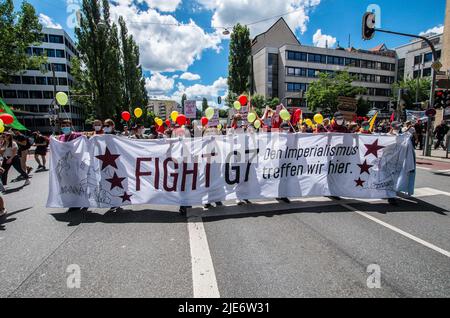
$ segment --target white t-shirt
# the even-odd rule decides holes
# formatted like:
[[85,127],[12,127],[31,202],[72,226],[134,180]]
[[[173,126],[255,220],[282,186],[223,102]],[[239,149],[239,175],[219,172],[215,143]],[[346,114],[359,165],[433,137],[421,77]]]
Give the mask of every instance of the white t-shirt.
[[16,142],[12,142],[12,146],[3,148],[4,150],[3,157],[6,158],[11,158],[13,155],[13,149],[19,150]]

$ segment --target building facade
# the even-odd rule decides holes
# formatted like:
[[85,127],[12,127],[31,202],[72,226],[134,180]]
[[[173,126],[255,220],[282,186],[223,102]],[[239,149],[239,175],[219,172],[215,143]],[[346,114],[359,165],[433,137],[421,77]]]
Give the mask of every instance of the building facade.
[[444,28],[443,49],[442,61],[443,67],[443,71],[447,71],[450,72],[450,0],[447,0],[446,7],[445,23]]
[[[73,57],[78,56],[75,43],[65,31],[61,29],[43,28],[42,32],[43,36],[41,45],[27,48],[27,54],[30,56],[47,56],[47,64],[36,70],[27,70],[20,74],[13,75],[12,82],[8,85],[0,83],[0,96],[5,102],[9,106],[13,109],[19,121],[31,130],[39,130],[44,133],[49,133],[53,130],[50,126],[50,107],[54,101],[55,92],[65,92],[70,98],[70,90],[74,83],[74,80],[71,74],[71,61]],[[59,118],[64,119],[68,118],[71,119],[76,130],[83,130],[84,126],[84,118],[82,108],[69,98],[69,104],[59,110]]]
[[160,118],[164,120],[170,118],[170,116],[173,111],[177,111],[179,112],[181,111],[180,106],[176,101],[166,100],[149,100],[148,106],[147,107],[148,111],[152,112],[156,115],[155,116]]
[[[431,76],[431,66],[433,62],[433,58],[431,49],[425,41],[416,39],[395,49],[397,56],[397,80],[400,81],[404,79],[413,79]],[[428,34],[427,36],[434,45],[436,50],[438,59],[441,59],[442,55],[442,50],[444,37],[443,34]]]
[[396,59],[395,52],[388,50],[382,45],[370,51],[357,50],[353,48],[346,49],[340,48],[335,49],[314,47],[301,45],[285,21],[281,18],[266,32],[256,37],[252,43],[254,92],[268,98],[278,97],[288,107],[301,107],[307,113],[305,94],[310,84],[316,80],[321,72],[331,73],[345,70],[358,79],[352,84],[367,88],[367,95],[362,97],[370,102],[372,106],[382,110],[389,111],[390,105],[391,87],[396,78]]

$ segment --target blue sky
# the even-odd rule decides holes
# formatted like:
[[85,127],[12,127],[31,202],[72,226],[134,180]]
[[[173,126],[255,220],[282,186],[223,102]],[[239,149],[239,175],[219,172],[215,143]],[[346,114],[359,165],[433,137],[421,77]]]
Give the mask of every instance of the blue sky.
[[[141,62],[146,70],[147,86],[150,95],[161,98],[179,99],[182,93],[186,92],[191,100],[206,97],[210,100],[216,100],[217,96],[226,94],[226,84],[229,40],[221,34],[223,29],[238,22],[246,24],[292,11],[285,18],[301,42],[306,45],[324,45],[326,37],[329,44],[347,46],[349,34],[353,46],[357,48],[371,48],[384,42],[390,49],[410,41],[409,39],[391,35],[377,34],[374,40],[364,42],[361,38],[361,23],[362,15],[370,4],[376,4],[380,7],[382,28],[416,34],[441,26],[444,22],[445,0],[370,0],[289,0],[283,1],[263,0],[110,0],[113,19],[122,14],[128,22],[128,26],[141,48]],[[60,26],[73,36],[73,29],[68,21],[82,0],[28,0],[34,5],[44,24]],[[278,18],[251,25],[252,36],[264,31]],[[154,23],[172,24],[180,22],[181,26],[168,26]],[[14,1],[18,6],[22,1]]]

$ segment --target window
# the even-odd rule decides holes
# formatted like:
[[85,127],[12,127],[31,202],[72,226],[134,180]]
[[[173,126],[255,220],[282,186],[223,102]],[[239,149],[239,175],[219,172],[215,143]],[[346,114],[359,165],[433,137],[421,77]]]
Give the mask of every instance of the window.
[[328,64],[337,65],[344,65],[345,63],[345,59],[341,57],[328,56]]
[[44,49],[42,48],[35,48],[31,49],[33,50],[33,55],[36,56],[43,56],[44,54]]
[[54,80],[53,82],[53,77],[47,77],[47,81],[48,85],[55,85]]
[[25,50],[25,52],[27,55],[28,56],[32,56],[32,48],[31,47],[27,47]]
[[325,55],[315,54],[308,54],[308,62],[319,63],[321,63],[326,64],[326,57]]
[[17,98],[17,92],[14,90],[4,90],[3,93],[4,98]]
[[29,92],[30,94],[30,98],[33,99],[42,99],[43,97],[42,91],[31,91]]
[[14,84],[22,84],[21,79],[21,77],[19,76],[11,76],[11,83]]
[[308,69],[307,72],[307,77],[309,77],[313,78],[317,77],[317,73],[319,72],[313,69]]
[[440,59],[442,54],[442,51],[440,50],[438,50],[436,51],[437,59]]
[[36,84],[39,85],[47,85],[46,77],[36,77]]
[[360,60],[357,59],[347,58],[345,60],[345,65],[351,67],[360,67]]
[[405,67],[405,59],[403,58],[398,60],[398,64],[397,77],[399,81],[402,81],[404,79]]
[[52,99],[54,98],[53,93],[53,91],[43,91],[43,95],[44,99]]
[[53,49],[45,49],[47,57],[55,57],[56,55],[55,50]]
[[431,68],[425,68],[423,71],[423,77],[427,77],[431,76]]
[[417,55],[419,56],[415,56],[414,59],[414,65],[417,65],[422,63],[422,55]]
[[54,66],[55,72],[66,72],[67,68],[66,70],[66,66],[65,64],[61,64],[55,63],[53,64]]
[[287,85],[287,91],[290,92],[295,92],[306,91],[306,89],[307,87],[305,83],[286,83]]
[[23,91],[19,90],[18,92],[17,90],[17,94],[18,98],[28,99],[28,91]]
[[41,41],[44,42],[48,42],[48,34],[42,34],[42,36]]
[[22,76],[22,82],[23,84],[34,85],[35,83],[35,78],[31,76]]
[[295,68],[287,67],[287,75],[290,76],[295,76]]
[[424,63],[431,62],[433,59],[433,55],[431,52],[424,55]]
[[49,109],[49,105],[39,105],[38,107],[38,111],[41,113],[48,113]]
[[287,59],[289,60],[306,61],[307,61],[307,54],[303,52],[301,52],[287,51]]
[[64,44],[64,38],[62,36],[56,35],[49,35],[49,42],[52,43]]
[[56,57],[59,58],[64,58],[65,56],[65,51],[63,50],[56,50]]
[[59,85],[62,86],[67,86],[68,82],[67,83],[67,78],[58,78]]
[[420,77],[420,70],[415,70],[413,74],[413,78],[416,79],[419,77]]

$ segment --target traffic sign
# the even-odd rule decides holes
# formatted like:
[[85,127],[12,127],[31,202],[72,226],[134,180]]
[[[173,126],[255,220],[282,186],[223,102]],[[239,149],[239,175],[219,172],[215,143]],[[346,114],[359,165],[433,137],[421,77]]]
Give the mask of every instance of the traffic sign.
[[435,61],[432,65],[431,67],[437,72],[441,71],[440,70],[443,66],[441,62],[439,61]]
[[425,113],[426,116],[431,117],[435,117],[437,112],[436,111],[434,108],[429,108],[431,109],[428,109]]

